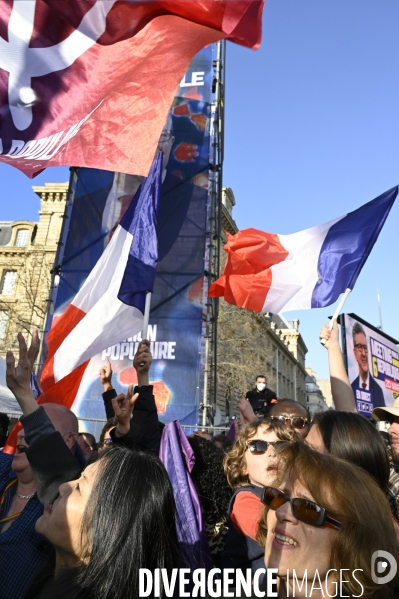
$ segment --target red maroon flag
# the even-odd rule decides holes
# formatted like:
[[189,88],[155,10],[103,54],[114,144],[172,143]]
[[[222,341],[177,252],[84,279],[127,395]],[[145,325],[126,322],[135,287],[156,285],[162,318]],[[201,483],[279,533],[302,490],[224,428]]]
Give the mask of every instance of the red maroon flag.
[[0,0],[0,160],[12,164],[30,177],[47,166],[68,165],[92,167],[128,173],[146,175],[152,162],[156,145],[177,87],[194,55],[207,44],[226,38],[245,46],[257,48],[260,42],[263,0],[13,0]]

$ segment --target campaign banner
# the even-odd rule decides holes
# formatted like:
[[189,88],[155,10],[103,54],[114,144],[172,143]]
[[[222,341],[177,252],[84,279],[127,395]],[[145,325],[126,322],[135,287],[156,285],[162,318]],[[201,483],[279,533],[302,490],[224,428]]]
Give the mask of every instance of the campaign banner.
[[399,350],[396,340],[371,325],[354,314],[343,314],[344,340],[348,374],[354,394],[358,412],[371,418],[371,412],[375,407],[390,406],[399,396]]
[[[206,251],[210,141],[210,125],[214,48],[210,45],[197,54],[180,85],[158,143],[158,149],[164,152],[162,187],[157,226],[159,261],[152,300],[148,333],[153,360],[150,376],[160,417],[165,423],[177,418],[184,424],[196,424],[202,380],[201,371],[201,354],[204,302],[204,263]],[[53,324],[66,309],[103,252],[141,182],[142,177],[94,169],[78,168],[74,180],[72,209],[69,214],[67,230],[64,236],[64,251],[60,262],[59,283],[55,295]],[[78,417],[85,419],[105,417],[101,394],[103,390],[99,378],[99,370],[107,358],[111,361],[113,372],[112,383],[117,392],[125,392],[128,384],[137,382],[132,360],[142,335],[136,335],[104,349],[102,353],[92,358],[82,380],[73,408]],[[94,425],[87,421],[87,430],[93,430]]]

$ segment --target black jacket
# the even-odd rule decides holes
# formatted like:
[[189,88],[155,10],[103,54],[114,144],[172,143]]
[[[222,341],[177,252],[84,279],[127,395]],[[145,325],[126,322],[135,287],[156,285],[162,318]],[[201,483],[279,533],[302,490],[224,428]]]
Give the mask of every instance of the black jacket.
[[[135,387],[134,392],[140,394],[134,406],[133,416],[130,422],[130,431],[122,437],[116,437],[115,429],[111,431],[110,435],[114,442],[122,443],[126,447],[131,448],[135,446],[145,450],[154,453],[158,456],[161,436],[156,405],[152,385],[147,386]],[[114,388],[102,393],[107,419],[114,417],[114,411],[112,405],[112,399],[118,395]]]
[[249,401],[255,413],[262,413],[262,415],[268,415],[269,412],[272,405],[272,399],[278,400],[275,392],[267,388],[266,387],[263,391],[259,391],[255,388],[247,392],[246,397]]

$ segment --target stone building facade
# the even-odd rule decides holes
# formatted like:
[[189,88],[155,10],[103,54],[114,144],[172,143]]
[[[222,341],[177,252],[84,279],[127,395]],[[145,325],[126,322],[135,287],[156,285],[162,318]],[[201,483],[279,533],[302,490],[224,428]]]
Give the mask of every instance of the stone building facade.
[[316,382],[320,389],[321,389],[323,396],[324,397],[329,408],[335,409],[335,405],[332,396],[330,379],[317,379]]
[[325,399],[323,392],[318,383],[316,374],[310,366],[306,368],[307,373],[306,382],[306,406],[309,410],[312,417],[317,413],[326,411],[330,408]]
[[48,305],[51,282],[51,273],[59,242],[66,202],[68,183],[47,183],[43,186],[33,186],[34,191],[40,198],[39,222],[23,221],[0,221],[0,356],[5,357],[7,350],[16,348],[16,336],[19,330],[27,336],[36,327],[42,333]]
[[[306,380],[305,359],[307,349],[299,330],[299,320],[289,322],[279,315],[261,314],[241,309],[231,305],[220,299],[219,305],[217,374],[218,380],[217,405],[220,411],[222,422],[226,417],[235,415],[237,398],[244,396],[253,386],[257,375],[266,375],[268,387],[276,391],[278,398],[292,398],[306,406]],[[235,199],[231,188],[224,188],[222,200],[222,229],[233,234],[239,230],[232,216]],[[224,253],[222,249],[221,263],[223,268],[224,262]]]

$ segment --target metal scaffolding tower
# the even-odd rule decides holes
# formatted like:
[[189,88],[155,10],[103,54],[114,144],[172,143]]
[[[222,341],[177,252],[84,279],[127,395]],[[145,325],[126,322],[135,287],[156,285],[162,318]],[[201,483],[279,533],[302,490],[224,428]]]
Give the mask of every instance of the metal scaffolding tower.
[[[220,263],[222,212],[222,171],[224,155],[224,115],[225,81],[226,49],[226,40],[216,43],[216,58],[213,63],[214,73],[212,89],[214,99],[211,109],[211,141],[210,164],[210,191],[209,222],[207,242],[208,258],[208,269],[205,273],[207,280],[206,290],[220,275]],[[203,426],[213,424],[216,407],[217,393],[217,336],[218,298],[211,298],[206,295],[205,330],[205,358],[203,392],[203,402],[199,405],[202,412],[201,422]]]

